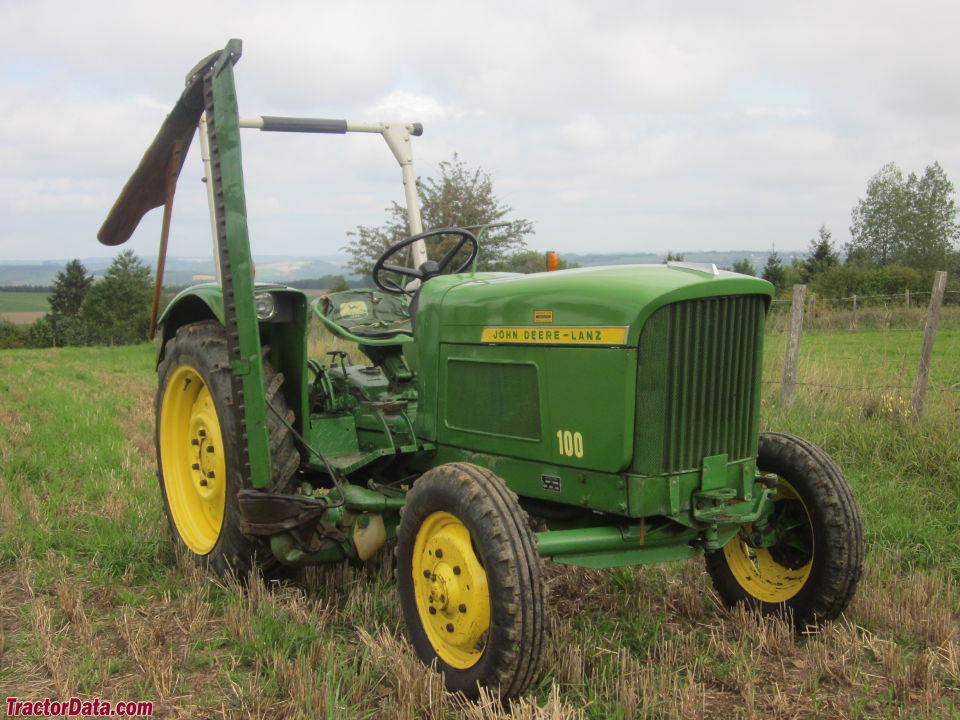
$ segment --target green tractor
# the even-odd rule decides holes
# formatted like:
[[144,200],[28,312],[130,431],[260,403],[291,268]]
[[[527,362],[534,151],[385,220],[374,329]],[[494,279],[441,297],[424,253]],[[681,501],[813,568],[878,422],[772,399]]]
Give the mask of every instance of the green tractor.
[[[838,617],[850,601],[861,573],[864,548],[858,508],[842,473],[821,449],[793,435],[759,432],[762,341],[773,286],[764,281],[696,264],[587,268],[528,275],[476,271],[478,240],[470,228],[422,229],[410,146],[421,125],[277,117],[240,118],[233,77],[242,46],[234,39],[189,72],[185,89],[105,221],[98,238],[108,246],[126,242],[148,210],[164,205],[158,293],[176,181],[198,126],[211,214],[218,282],[185,289],[165,309],[157,324],[156,447],[161,494],[176,546],[203,566],[219,574],[371,558],[387,541],[395,541],[397,587],[408,634],[419,657],[444,675],[447,688],[474,697],[485,686],[508,698],[525,691],[538,676],[546,625],[542,561],[604,569],[701,556],[722,600],[782,615],[801,629]],[[367,132],[382,135],[401,167],[411,236],[387,250],[373,268],[374,290],[348,290],[312,300],[289,287],[255,283],[247,229],[240,145],[240,128],[307,133]],[[324,358],[308,357],[311,324],[356,344],[368,362],[354,366],[341,351]]]

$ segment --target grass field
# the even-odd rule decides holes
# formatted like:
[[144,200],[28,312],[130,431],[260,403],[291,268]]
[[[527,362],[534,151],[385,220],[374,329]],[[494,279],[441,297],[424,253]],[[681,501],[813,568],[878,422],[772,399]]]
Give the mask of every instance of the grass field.
[[48,302],[48,292],[20,292],[0,291],[0,320],[8,321],[18,325],[29,325],[51,311]]
[[15,312],[49,312],[48,293],[44,292],[22,292],[0,291],[0,313]]
[[[506,710],[491,699],[465,705],[443,692],[438,678],[422,668],[403,637],[388,552],[364,569],[341,566],[310,570],[298,584],[268,588],[253,580],[248,589],[218,583],[175,561],[161,508],[153,461],[153,352],[151,347],[0,351],[0,693],[30,699],[79,697],[154,702],[154,717],[169,718],[807,718],[958,718],[960,708],[960,331],[938,336],[928,407],[921,424],[905,416],[921,335],[920,331],[810,332],[803,339],[799,391],[789,411],[778,406],[776,383],[765,384],[763,425],[804,435],[828,449],[845,470],[863,509],[868,545],[867,571],[847,615],[815,635],[797,639],[783,624],[721,609],[700,561],[605,572],[547,566],[550,637],[543,676],[530,695]],[[775,334],[768,339],[766,379],[778,379],[784,338]]]

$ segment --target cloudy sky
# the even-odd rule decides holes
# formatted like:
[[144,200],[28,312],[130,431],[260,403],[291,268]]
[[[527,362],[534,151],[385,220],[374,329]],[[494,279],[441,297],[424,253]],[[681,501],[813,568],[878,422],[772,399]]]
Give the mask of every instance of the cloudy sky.
[[[110,206],[182,89],[183,77],[196,61],[236,36],[245,43],[237,74],[241,113],[423,122],[426,133],[415,141],[415,166],[425,176],[454,153],[491,173],[497,194],[520,216],[535,222],[532,247],[570,252],[756,249],[802,250],[823,223],[841,244],[848,239],[849,210],[864,193],[868,179],[888,161],[915,172],[938,160],[952,179],[960,180],[960,146],[954,136],[960,123],[960,56],[956,41],[960,5],[953,0],[797,2],[489,1],[245,2],[0,0],[0,260],[111,256],[94,237]],[[256,254],[336,254],[355,225],[381,223],[389,201],[402,199],[398,166],[377,136],[290,135],[244,131],[244,154],[251,232]],[[209,235],[198,153],[192,149],[178,191],[171,255],[208,254]],[[153,257],[159,231],[159,210],[152,212],[129,243],[140,255]]]

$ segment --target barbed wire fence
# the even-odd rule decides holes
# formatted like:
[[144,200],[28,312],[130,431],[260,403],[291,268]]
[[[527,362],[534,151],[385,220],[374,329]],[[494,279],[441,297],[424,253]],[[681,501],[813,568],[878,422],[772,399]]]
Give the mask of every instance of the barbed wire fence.
[[[902,293],[867,295],[852,295],[848,297],[826,298],[818,297],[818,302],[826,303],[841,306],[847,305],[852,308],[869,306],[870,301],[884,305],[902,304],[906,307],[918,307],[917,302],[925,302],[924,298],[928,299],[932,295],[932,291],[917,291],[911,292],[907,290]],[[948,304],[948,298],[954,298],[953,304],[960,303],[960,290],[944,290],[944,304]],[[779,298],[771,301],[772,306],[782,305],[790,307],[793,299]]]
[[[769,333],[787,333],[786,348],[781,378],[763,378],[763,384],[780,386],[780,401],[785,408],[791,405],[797,387],[851,391],[911,391],[910,411],[918,419],[923,415],[933,351],[943,305],[960,305],[960,290],[946,291],[947,272],[939,271],[935,276],[932,290],[925,292],[906,292],[894,294],[822,298],[808,292],[805,285],[794,285],[791,299],[773,299],[768,324]],[[924,334],[917,371],[912,385],[889,383],[876,384],[822,383],[799,380],[796,376],[803,330],[872,330],[916,332],[921,321]],[[958,368],[958,382],[936,388],[938,392],[960,393],[960,368]],[[950,320],[960,319],[960,313],[955,313]]]
[[[908,290],[902,293],[865,295],[853,295],[845,297],[822,297],[812,292],[807,292],[804,311],[804,329],[846,329],[850,330],[871,329],[879,327],[891,330],[915,330],[928,309],[932,291],[914,292]],[[768,320],[768,332],[786,332],[793,302],[792,298],[772,299]],[[944,290],[942,306],[960,311],[960,290]]]

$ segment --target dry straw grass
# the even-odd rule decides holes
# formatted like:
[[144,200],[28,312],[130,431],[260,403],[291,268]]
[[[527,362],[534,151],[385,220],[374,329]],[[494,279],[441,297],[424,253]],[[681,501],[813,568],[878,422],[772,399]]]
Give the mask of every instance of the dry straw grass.
[[[364,621],[370,611],[391,602],[389,587],[360,571],[338,572],[347,584],[320,596],[301,586],[268,586],[255,577],[245,585],[218,586],[189,567],[171,570],[180,592],[161,592],[135,608],[121,604],[109,588],[63,580],[45,587],[30,601],[23,568],[6,578],[2,612],[4,673],[0,687],[11,694],[59,697],[71,693],[154,700],[160,717],[285,718],[339,717],[348,712],[377,718],[576,718],[580,717],[701,718],[937,716],[956,702],[960,678],[960,617],[951,580],[909,572],[897,593],[890,592],[883,566],[873,563],[846,620],[832,623],[815,635],[797,638],[784,621],[716,607],[696,561],[669,567],[651,568],[629,576],[630,588],[609,572],[549,567],[550,635],[545,664],[547,677],[536,693],[506,706],[492,692],[469,704],[443,690],[441,678],[422,667],[396,623],[386,625]],[[285,643],[283,628],[316,629],[312,641],[300,646]],[[91,662],[119,667],[115,674],[85,678],[80,667]],[[654,629],[639,639],[631,623],[639,616]]]
[[[953,569],[924,562],[914,544],[904,542],[901,556],[890,552],[879,508],[892,491],[902,504],[905,486],[917,495],[917,477],[938,466],[939,496],[949,492],[946,449],[934,457],[909,459],[897,441],[915,431],[882,413],[867,417],[848,395],[835,423],[884,425],[883,436],[833,435],[822,415],[778,417],[767,399],[774,420],[805,424],[838,445],[841,455],[865,447],[850,473],[867,505],[871,551],[859,593],[843,619],[798,639],[784,622],[721,607],[698,560],[637,569],[598,571],[552,565],[546,568],[549,636],[542,680],[529,695],[506,705],[490,691],[473,704],[444,692],[440,678],[420,665],[404,636],[396,603],[390,552],[361,568],[347,566],[313,569],[284,584],[267,584],[255,577],[242,584],[218,584],[188,564],[177,564],[170,552],[152,469],[152,374],[146,371],[98,385],[86,422],[95,423],[108,403],[117,415],[115,434],[93,448],[65,448],[60,459],[41,436],[65,412],[31,404],[28,379],[15,396],[0,396],[0,451],[0,692],[25,698],[64,697],[153,700],[158,718],[619,718],[946,718],[960,714],[960,596]],[[66,391],[82,397],[92,376],[104,383],[104,374],[88,372],[93,353],[59,371],[78,375]],[[876,478],[891,461],[910,478],[890,490],[876,489]],[[908,518],[930,545],[944,544],[920,513]],[[957,416],[937,405],[930,420],[940,436]],[[819,380],[837,382],[836,371],[813,368]],[[126,401],[109,391],[122,386]],[[937,557],[955,557],[956,548]]]

